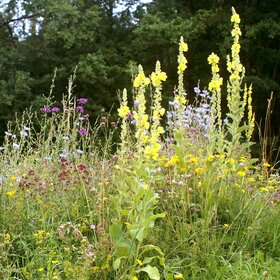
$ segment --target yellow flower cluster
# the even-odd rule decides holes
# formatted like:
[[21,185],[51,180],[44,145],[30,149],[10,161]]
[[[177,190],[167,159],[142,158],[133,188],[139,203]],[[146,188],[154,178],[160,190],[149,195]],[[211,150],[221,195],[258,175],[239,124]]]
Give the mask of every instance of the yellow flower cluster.
[[[234,40],[231,50],[231,60],[228,56],[227,63],[227,69],[230,73],[231,74],[229,79],[231,83],[239,83],[241,79],[240,74],[244,71],[244,67],[243,66],[240,62],[239,54],[240,52],[240,45],[239,40],[242,33],[241,32],[239,25],[240,21],[240,17],[239,16],[235,11],[233,8],[233,14],[231,18],[231,22],[235,23],[232,31],[231,34]],[[230,96],[227,97],[229,98],[228,102],[230,102]]]
[[167,77],[166,73],[161,71],[161,66],[159,61],[157,61],[156,65],[155,72],[152,73],[151,78],[153,85],[156,87],[153,98],[152,111],[152,123],[150,133],[150,137],[148,141],[148,145],[145,148],[145,154],[148,158],[152,158],[153,160],[157,160],[159,155],[159,152],[161,148],[160,139],[160,135],[165,132],[163,128],[160,124],[161,117],[162,117],[165,111],[165,109],[161,107],[161,99],[162,101],[161,92],[161,83],[167,79]]
[[129,107],[127,105],[123,105],[118,109],[118,113],[121,118],[124,118],[130,111]]
[[218,92],[221,91],[221,87],[223,83],[223,79],[222,78],[218,78],[220,79],[211,80],[208,86],[208,88],[210,91],[214,91]]
[[176,165],[179,163],[179,157],[176,155],[175,155],[171,157],[169,161],[165,164],[165,167],[168,167]]
[[178,64],[178,74],[182,74],[185,70],[187,67],[187,60],[185,56],[184,57],[184,52],[187,52],[188,50],[188,45],[184,41],[182,36],[180,39],[179,47]]
[[216,54],[212,53],[208,58],[208,62],[211,66],[212,72],[212,79],[209,84],[207,88],[211,91],[219,92],[221,91],[221,87],[223,83],[223,79],[220,77],[218,73],[219,71],[218,62],[219,64],[219,58]]
[[151,79],[153,86],[157,87],[161,86],[162,81],[166,81],[167,77],[166,73],[164,72],[157,73],[153,72],[152,71],[151,78]]
[[6,195],[11,198],[16,194],[16,191],[10,191],[6,192]]
[[140,86],[144,86],[149,85],[150,81],[150,79],[146,77],[144,73],[143,72],[139,72],[135,79],[134,80],[134,87],[139,88]]
[[139,65],[138,70],[138,74],[134,81],[134,85],[137,89],[139,86],[135,99],[136,104],[135,109],[133,112],[133,115],[136,122],[135,124],[136,128],[135,136],[138,141],[139,149],[139,151],[142,151],[141,147],[144,147],[148,140],[148,130],[150,126],[150,124],[148,120],[149,118],[147,114],[146,113],[146,107],[145,90],[145,86],[149,84],[150,80],[147,78],[145,76],[143,69],[141,65]]

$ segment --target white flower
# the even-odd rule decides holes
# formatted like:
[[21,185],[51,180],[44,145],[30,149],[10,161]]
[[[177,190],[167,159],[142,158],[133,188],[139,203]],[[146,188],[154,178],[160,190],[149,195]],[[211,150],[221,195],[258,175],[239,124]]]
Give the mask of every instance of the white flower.
[[15,143],[13,143],[13,148],[15,149],[19,149],[20,147],[20,145]]

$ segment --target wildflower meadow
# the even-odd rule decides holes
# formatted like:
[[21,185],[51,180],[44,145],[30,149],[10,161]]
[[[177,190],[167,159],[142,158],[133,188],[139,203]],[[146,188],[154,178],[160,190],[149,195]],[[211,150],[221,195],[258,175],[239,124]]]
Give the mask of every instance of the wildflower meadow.
[[[168,108],[162,106],[162,92],[167,76],[159,61],[155,62],[155,71],[147,74],[140,64],[134,80],[132,93],[125,89],[119,96],[118,121],[111,121],[109,116],[102,116],[93,122],[87,112],[87,106],[92,100],[74,95],[75,73],[69,79],[67,90],[59,103],[51,98],[55,83],[54,77],[49,96],[39,112],[27,109],[20,118],[9,124],[0,153],[0,279],[78,279],[123,280],[166,279],[280,279],[280,176],[275,163],[267,162],[266,158],[256,159],[251,156],[251,148],[254,144],[251,139],[256,124],[251,102],[254,97],[254,86],[243,82],[245,69],[240,58],[240,18],[233,8],[231,17],[232,31],[232,43],[231,52],[225,59],[214,53],[208,55],[209,85],[198,84],[194,89],[197,98],[191,103],[184,88],[184,81],[188,75],[188,45],[181,36],[178,46],[177,84]],[[219,66],[222,60],[227,64],[228,78],[221,77]],[[222,112],[221,102],[227,102],[227,112]]]

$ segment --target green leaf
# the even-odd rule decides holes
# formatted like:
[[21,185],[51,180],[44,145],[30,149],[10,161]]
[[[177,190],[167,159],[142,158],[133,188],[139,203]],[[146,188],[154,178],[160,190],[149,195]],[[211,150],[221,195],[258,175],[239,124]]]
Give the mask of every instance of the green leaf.
[[110,235],[111,233],[111,238],[113,243],[116,248],[116,254],[121,257],[128,257],[133,255],[136,249],[136,246],[134,242],[128,238],[124,232],[122,231],[122,227],[121,223],[116,223],[112,225],[111,225],[109,229]]
[[114,270],[118,270],[120,266],[121,260],[121,258],[117,258],[113,263],[113,266]]
[[149,265],[145,266],[147,267],[142,268],[139,270],[138,270],[139,272],[142,271],[147,273],[150,279],[155,280],[160,280],[160,275],[158,269],[155,267],[153,267]]
[[145,237],[145,228],[141,228],[138,232],[136,236],[136,239],[140,242],[142,242]]
[[149,251],[155,250],[155,251],[159,253],[159,255],[164,256],[164,254],[160,248],[160,247],[150,244],[149,244],[142,246],[141,249],[142,252],[141,255],[146,252]]

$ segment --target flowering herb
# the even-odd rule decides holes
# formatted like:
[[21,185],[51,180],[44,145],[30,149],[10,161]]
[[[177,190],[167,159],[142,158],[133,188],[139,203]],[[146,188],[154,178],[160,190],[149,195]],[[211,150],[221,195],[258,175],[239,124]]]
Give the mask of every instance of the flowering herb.
[[60,111],[60,108],[55,106],[55,107],[52,108],[51,111],[56,113]]
[[52,111],[53,110],[49,107],[45,106],[42,108],[41,107],[41,111],[44,113],[51,113]]
[[82,106],[77,106],[76,109],[77,112],[82,113],[84,112],[84,107]]
[[87,98],[79,98],[78,100],[77,98],[77,103],[80,104],[85,104],[89,101],[88,100]]
[[88,134],[88,130],[84,128],[80,128],[78,132],[80,135],[87,135]]

